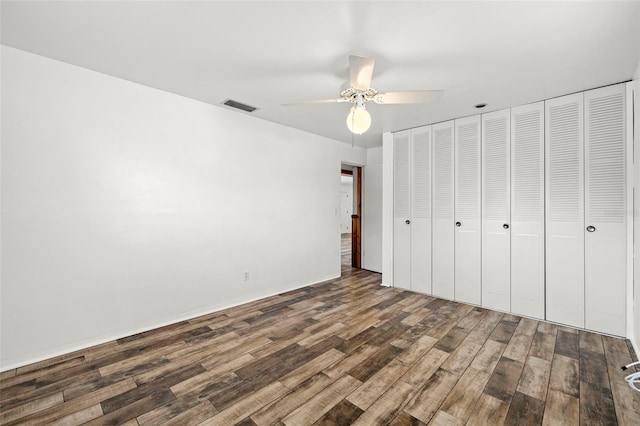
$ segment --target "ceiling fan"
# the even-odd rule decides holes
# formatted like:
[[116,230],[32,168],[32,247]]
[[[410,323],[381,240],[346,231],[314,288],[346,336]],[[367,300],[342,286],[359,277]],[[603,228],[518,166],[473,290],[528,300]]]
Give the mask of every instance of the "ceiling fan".
[[380,92],[370,86],[375,59],[349,55],[349,64],[350,86],[342,91],[338,99],[312,100],[283,104],[283,106],[349,102],[353,104],[347,118],[347,126],[352,133],[361,134],[367,131],[371,124],[371,117],[365,107],[366,102],[373,101],[378,104],[410,104],[431,102],[440,99],[443,95],[443,90],[429,90],[394,92]]

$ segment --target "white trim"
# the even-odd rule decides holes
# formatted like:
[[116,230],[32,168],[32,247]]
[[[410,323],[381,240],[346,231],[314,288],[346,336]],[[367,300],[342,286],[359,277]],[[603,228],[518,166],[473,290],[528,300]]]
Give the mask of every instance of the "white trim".
[[627,198],[626,202],[627,208],[627,295],[627,318],[626,337],[632,340],[634,333],[634,311],[633,307],[634,301],[634,199],[634,151],[633,128],[633,90],[632,83],[630,82],[625,85],[626,91],[626,135],[627,149],[626,164]]
[[383,135],[383,156],[382,161],[383,163],[382,206],[382,285],[391,287],[393,284],[393,160],[393,134],[386,131]]
[[[631,285],[627,297],[629,306],[627,316],[629,323],[627,327],[627,336],[631,342],[636,354],[640,354],[640,340],[636,326],[638,322],[637,317],[640,316],[640,306],[638,306],[639,294],[637,294],[640,283],[637,278],[640,273],[639,266],[636,262],[640,263],[640,252],[636,258],[635,254],[636,244],[640,245],[640,241],[637,242],[636,233],[640,233],[635,229],[640,225],[640,221],[631,227],[633,252],[631,269],[632,273]],[[640,111],[638,107],[640,104],[640,76],[637,76],[635,80],[627,84],[627,103],[628,113],[627,117],[629,117],[627,129],[629,133],[627,135],[631,141],[632,153],[634,164],[640,163],[640,118]],[[634,193],[634,199],[630,209],[633,217],[640,213],[640,170],[634,166],[632,174],[632,185]]]

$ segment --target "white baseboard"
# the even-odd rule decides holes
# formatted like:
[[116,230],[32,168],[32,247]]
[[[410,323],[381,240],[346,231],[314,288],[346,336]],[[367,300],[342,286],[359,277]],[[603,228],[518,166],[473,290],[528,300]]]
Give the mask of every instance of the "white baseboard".
[[237,303],[218,307],[192,311],[184,314],[150,326],[134,329],[124,332],[101,336],[88,340],[77,343],[79,344],[58,349],[44,355],[20,360],[6,364],[0,365],[0,372],[18,368],[57,357],[88,349],[95,346],[126,337],[156,329],[183,321],[193,320],[192,319],[263,299],[316,284],[335,279],[340,277],[339,274],[326,277],[314,282],[301,285]]

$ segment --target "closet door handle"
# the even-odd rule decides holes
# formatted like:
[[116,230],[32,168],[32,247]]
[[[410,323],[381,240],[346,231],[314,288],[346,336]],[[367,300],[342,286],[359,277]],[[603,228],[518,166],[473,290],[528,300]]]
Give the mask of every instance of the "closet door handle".
[[507,223],[503,224],[503,228],[505,229],[509,229],[509,224],[505,224]]
[[590,225],[588,226],[587,226],[586,230],[589,232],[595,232],[596,228],[594,226]]
[[457,227],[461,227],[462,223],[461,225],[461,221],[460,223],[459,221],[455,223],[456,228]]
[[408,226],[411,222],[410,221],[410,220],[407,219],[405,222]]

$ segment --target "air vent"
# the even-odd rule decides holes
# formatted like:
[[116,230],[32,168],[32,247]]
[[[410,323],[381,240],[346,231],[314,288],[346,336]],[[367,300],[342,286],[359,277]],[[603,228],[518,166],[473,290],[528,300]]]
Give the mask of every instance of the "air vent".
[[233,108],[242,110],[250,113],[258,109],[259,108],[255,107],[236,101],[230,99],[226,99],[222,104]]

